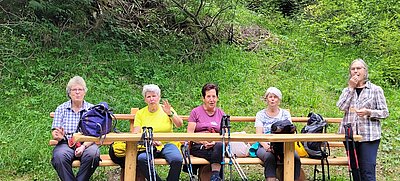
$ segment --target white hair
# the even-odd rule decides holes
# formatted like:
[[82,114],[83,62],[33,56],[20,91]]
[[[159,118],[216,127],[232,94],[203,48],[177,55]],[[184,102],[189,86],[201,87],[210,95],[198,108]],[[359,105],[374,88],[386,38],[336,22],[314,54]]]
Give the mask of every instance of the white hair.
[[363,64],[364,67],[363,67],[365,70],[365,74],[364,81],[367,82],[369,78],[368,71],[368,66],[365,61],[360,58],[356,58],[358,59],[353,60],[350,65],[349,68],[349,80],[351,77],[351,67],[355,62],[359,62]]
[[74,76],[74,77],[70,79],[67,85],[66,90],[68,96],[71,91],[72,86],[77,85],[79,85],[83,87],[84,88],[84,92],[86,93],[88,89],[87,90],[86,84],[83,78],[79,76]]
[[159,87],[157,85],[153,84],[148,84],[150,85],[145,85],[144,84],[142,93],[143,97],[145,97],[147,92],[153,92],[157,94],[159,96],[161,96],[161,91]]
[[280,90],[278,88],[274,87],[269,87],[264,95],[264,98],[265,100],[268,95],[269,94],[271,93],[275,95],[280,99],[278,100],[282,100],[282,94]]

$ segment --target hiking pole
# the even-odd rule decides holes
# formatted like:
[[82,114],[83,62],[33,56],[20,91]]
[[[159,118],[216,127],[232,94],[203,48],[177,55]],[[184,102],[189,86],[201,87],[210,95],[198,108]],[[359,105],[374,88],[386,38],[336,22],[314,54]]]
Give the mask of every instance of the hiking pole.
[[352,173],[351,162],[350,153],[349,148],[350,150],[349,144],[350,134],[349,136],[351,128],[351,123],[344,125],[345,131],[345,137],[346,147],[346,151],[348,159],[348,167],[349,177],[350,181],[352,180]]
[[154,154],[154,149],[153,144],[154,146],[153,128],[151,127],[147,127],[148,133],[149,135],[150,149],[151,166],[151,168],[150,166],[151,170],[152,175],[151,175],[154,180],[155,181],[157,180],[156,177],[155,165]]
[[[226,128],[228,132],[228,157],[229,155],[230,153],[231,155],[231,151],[230,136],[230,116],[228,115],[226,115],[225,124]],[[232,181],[232,160],[230,156],[229,163],[230,177],[230,181]]]
[[225,158],[225,154],[226,150],[225,145],[225,133],[226,129],[225,131],[226,125],[226,117],[228,116],[224,115],[223,115],[221,119],[220,128],[220,135],[222,135],[222,153],[221,170],[221,180],[224,181],[224,172]]
[[228,135],[228,149],[227,154],[229,158],[230,176],[230,181],[232,181],[233,176],[232,173],[232,164],[233,164],[235,168],[239,174],[239,175],[243,181],[247,181],[247,177],[237,161],[235,157],[232,153],[231,147],[231,143],[230,138],[231,140],[230,133],[230,127],[231,129],[230,122],[230,116],[228,115],[224,115],[226,116],[224,120],[226,129],[227,129]]
[[184,144],[181,148],[181,149],[183,156],[184,162],[188,170],[188,174],[189,174],[190,181],[193,181],[194,179],[193,173],[192,166],[190,158],[190,153],[188,145],[188,143],[186,140]]
[[358,181],[362,180],[361,179],[361,177],[360,173],[358,160],[356,148],[354,139],[353,134],[352,128],[350,123],[346,125],[348,128],[349,136],[349,140],[351,140],[353,148],[353,152],[354,156],[356,169],[356,173],[358,177]]
[[143,141],[146,151],[146,156],[148,171],[149,177],[150,175],[150,180],[152,180],[151,173],[150,159],[149,150],[149,145],[148,134],[147,127],[143,126],[145,127],[142,127],[142,132],[143,130],[142,137]]
[[233,166],[234,164],[235,168],[239,174],[240,178],[241,176],[242,181],[248,181],[248,179],[240,165],[237,161],[236,159],[236,155],[233,155],[232,152],[228,152],[229,159],[230,158],[233,162]]

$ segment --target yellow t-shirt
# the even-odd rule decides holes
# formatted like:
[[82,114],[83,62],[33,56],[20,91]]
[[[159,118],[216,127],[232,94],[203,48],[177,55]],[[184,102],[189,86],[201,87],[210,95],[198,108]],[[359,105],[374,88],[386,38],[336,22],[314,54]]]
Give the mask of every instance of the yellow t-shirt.
[[[137,112],[135,116],[134,127],[140,126],[139,127],[141,128],[145,126],[148,127],[152,127],[154,133],[172,133],[173,131],[173,121],[169,117],[163,110],[160,104],[159,107],[156,112],[152,112],[154,113],[148,111],[148,106],[145,107],[141,109]],[[159,146],[157,146],[157,150],[161,150],[162,149],[164,144],[165,144],[169,142],[163,142],[162,141],[163,145]],[[178,147],[178,150],[180,147],[180,142],[170,142]],[[139,146],[139,151],[143,151],[144,150],[143,146]],[[176,115],[177,115],[176,111],[172,108],[171,107],[171,111]]]

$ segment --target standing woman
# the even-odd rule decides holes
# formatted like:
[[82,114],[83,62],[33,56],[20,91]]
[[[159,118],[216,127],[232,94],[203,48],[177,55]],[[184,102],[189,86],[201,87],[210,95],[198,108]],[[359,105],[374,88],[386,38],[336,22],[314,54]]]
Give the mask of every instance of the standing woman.
[[[68,139],[71,139],[72,134],[76,132],[82,115],[93,105],[85,101],[84,100],[87,90],[86,84],[83,78],[79,76],[75,76],[69,80],[66,88],[67,96],[71,99],[60,105],[56,108],[52,126],[52,135],[53,139],[58,141],[58,144],[54,148],[51,162],[61,180],[66,181],[76,180],[79,181],[88,181],[96,169],[99,164],[99,153],[97,145],[92,142],[85,142],[78,148],[68,146]],[[75,160],[80,160],[81,164],[77,175],[75,176],[72,169],[72,162]]]
[[[376,158],[381,136],[381,124],[380,120],[388,117],[389,115],[385,97],[382,88],[372,83],[368,79],[368,65],[361,59],[356,59],[350,64],[348,86],[344,88],[336,105],[338,106],[340,110],[345,112],[342,122],[339,128],[339,133],[345,134],[344,126],[350,123],[354,134],[361,135],[363,139],[359,142],[355,142],[355,147],[358,159],[361,177],[359,179],[357,173],[355,173],[355,160],[353,152],[350,152],[351,165],[353,172],[353,180],[372,181],[376,181]],[[351,143],[349,150],[353,150]]]
[[[188,119],[187,133],[201,133],[220,132],[220,123],[224,113],[221,109],[217,107],[218,97],[218,86],[212,83],[208,83],[203,86],[202,91],[202,98],[203,104],[197,107],[192,110]],[[204,158],[211,163],[211,170],[212,172],[210,180],[213,181],[217,181],[221,180],[220,175],[221,166],[222,158],[222,143],[213,141],[212,142],[206,141],[202,141],[200,142],[192,142],[190,153],[194,156]]]
[[[258,112],[257,111],[255,124],[256,130],[256,134],[271,134],[271,127],[275,122],[289,120],[291,121],[291,117],[290,113],[286,110],[280,108],[279,106],[282,99],[282,94],[280,90],[274,87],[269,87],[263,97],[266,104],[266,108]],[[256,153],[257,157],[263,161],[264,171],[264,175],[267,181],[275,181],[276,179],[277,157],[271,152],[270,143],[268,142],[260,142],[260,145]],[[295,170],[294,176],[295,180],[299,180],[300,174],[301,164],[299,155],[295,152]]]

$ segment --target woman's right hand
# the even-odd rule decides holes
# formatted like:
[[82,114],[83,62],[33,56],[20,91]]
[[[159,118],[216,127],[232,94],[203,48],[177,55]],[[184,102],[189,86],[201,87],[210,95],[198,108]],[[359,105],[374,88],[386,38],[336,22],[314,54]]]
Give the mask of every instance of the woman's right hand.
[[65,132],[64,134],[64,129],[62,128],[56,128],[52,131],[52,135],[54,140],[60,141],[64,138]]
[[357,85],[359,81],[359,79],[358,75],[355,75],[353,76],[349,79],[348,84],[349,88],[350,88],[354,89]]
[[215,141],[210,142],[206,141],[204,141],[203,144],[205,148],[205,149],[209,149],[213,147],[215,145]]

